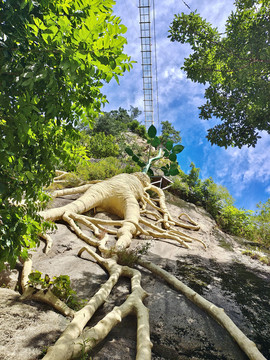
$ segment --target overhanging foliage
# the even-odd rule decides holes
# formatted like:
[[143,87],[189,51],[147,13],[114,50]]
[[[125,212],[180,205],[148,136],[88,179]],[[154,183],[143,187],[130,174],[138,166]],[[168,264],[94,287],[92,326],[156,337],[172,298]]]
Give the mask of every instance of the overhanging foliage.
[[207,120],[213,117],[221,119],[222,123],[215,126],[209,130],[207,137],[211,143],[226,147],[232,145],[240,148],[244,145],[255,146],[260,137],[259,132],[264,130],[270,133],[270,109],[269,105],[270,91],[270,49],[269,45],[270,39],[270,1],[258,0],[238,0],[235,2],[236,8],[227,19],[225,33],[221,34],[197,13],[176,15],[170,29],[169,38],[173,41],[190,44],[192,51],[191,55],[185,59],[183,68],[186,72],[188,78],[196,82],[209,85],[205,92],[206,103],[200,107],[200,117]]
[[123,52],[123,46],[127,41],[122,35],[127,30],[112,13],[113,0],[96,1],[92,0],[42,0],[34,1],[0,0],[0,186],[0,221],[1,255],[0,262],[9,261],[13,266],[18,255],[26,256],[26,252],[20,252],[23,247],[31,245],[36,238],[37,233],[42,230],[37,213],[45,200],[41,188],[49,183],[60,160],[65,163],[79,155],[72,144],[78,135],[75,129],[79,119],[87,123],[96,116],[106,99],[99,89],[113,78],[118,82],[118,76],[131,67],[130,59]]

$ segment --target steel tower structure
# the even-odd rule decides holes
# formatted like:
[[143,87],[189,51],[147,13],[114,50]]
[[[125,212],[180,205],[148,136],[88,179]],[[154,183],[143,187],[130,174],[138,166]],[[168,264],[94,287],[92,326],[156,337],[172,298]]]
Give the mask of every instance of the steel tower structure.
[[155,123],[154,122],[153,97],[152,65],[151,40],[151,29],[150,6],[150,0],[139,0],[140,27],[141,48],[142,58],[142,72],[143,82],[144,102],[145,124],[146,128]]

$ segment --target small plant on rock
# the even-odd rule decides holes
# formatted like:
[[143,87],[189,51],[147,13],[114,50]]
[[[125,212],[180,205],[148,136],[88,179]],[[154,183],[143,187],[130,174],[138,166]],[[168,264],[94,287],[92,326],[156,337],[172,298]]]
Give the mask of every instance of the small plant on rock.
[[[138,246],[132,249],[124,249],[118,250],[116,251],[117,255],[118,259],[118,264],[126,266],[133,267],[134,265],[140,257],[147,254],[151,246],[151,242],[146,242],[146,243],[140,246]],[[114,248],[111,249],[111,255],[115,252]]]
[[57,277],[54,277],[52,281],[47,273],[42,279],[42,273],[38,271],[33,271],[29,276],[28,284],[36,289],[43,290],[47,290],[50,288],[53,294],[68,305],[72,310],[78,310],[84,306],[85,301],[78,298],[76,291],[71,288],[70,280],[69,276],[65,275],[61,275]]

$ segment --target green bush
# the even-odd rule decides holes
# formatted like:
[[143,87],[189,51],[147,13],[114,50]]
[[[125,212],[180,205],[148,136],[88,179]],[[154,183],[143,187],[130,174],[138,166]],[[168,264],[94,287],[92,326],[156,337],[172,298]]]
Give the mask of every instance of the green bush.
[[81,135],[81,141],[86,148],[87,152],[87,154],[90,158],[94,158],[99,159],[108,157],[112,156],[113,157],[117,157],[119,154],[119,147],[116,142],[116,140],[114,136],[110,134],[109,135],[105,135],[105,133],[101,132],[94,134],[91,136],[84,132],[82,132]]
[[85,181],[98,180],[103,180],[122,173],[130,173],[140,171],[140,168],[137,166],[132,166],[128,163],[122,163],[119,159],[112,157],[108,157],[97,162],[85,162],[81,164],[77,167],[77,173],[78,177]]
[[117,159],[113,157],[109,157],[104,159],[103,159],[98,162],[91,162],[80,164],[77,169],[77,173],[79,177],[80,178],[85,181],[98,180],[103,180],[107,178],[118,174],[122,172],[121,165],[120,161]]
[[181,174],[180,176],[176,176],[172,185],[169,190],[178,196],[182,199],[188,201],[189,199],[189,194],[190,190],[188,184],[182,179]]
[[53,277],[52,287],[52,291],[59,299],[63,301],[71,308],[77,311],[79,310],[86,304],[87,300],[83,300],[79,298],[76,292],[71,287],[71,282],[69,276],[65,275],[61,275],[57,277]]
[[227,206],[222,209],[220,214],[217,218],[218,223],[225,232],[235,235],[239,236],[250,237],[253,230],[252,218],[251,217],[252,211],[243,209],[238,209],[233,206]]
[[268,199],[265,204],[261,203],[261,202],[256,205],[258,209],[253,217],[253,223],[254,227],[252,235],[253,236],[253,240],[262,243],[268,247],[270,247],[270,199]]
[[223,186],[215,184],[212,178],[204,180],[201,184],[201,186],[203,197],[202,203],[206,210],[216,219],[221,214],[223,209],[229,206],[233,206],[234,200],[230,194],[227,188]]
[[135,133],[141,137],[145,139],[147,138],[147,132],[145,126],[140,124],[137,120],[134,120],[128,124],[128,127],[131,132]]
[[254,229],[251,211],[240,209],[240,210],[233,206],[234,200],[225,187],[215,184],[212,178],[209,178],[203,181],[199,177],[200,173],[200,169],[195,167],[193,163],[190,164],[191,169],[189,174],[186,174],[182,171],[180,171],[180,175],[174,178],[174,182],[170,190],[171,191],[183,199],[204,207],[213,217],[222,230],[231,234],[241,236],[250,237]]
[[141,113],[139,109],[131,106],[129,111],[120,107],[118,110],[113,110],[109,112],[105,112],[97,118],[94,124],[93,131],[91,132],[95,133],[102,132],[108,135],[110,134],[115,136],[119,135],[123,132],[127,131],[130,123],[138,117]]
[[124,173],[128,173],[141,172],[141,168],[136,164],[134,165],[133,163],[131,164],[127,162],[126,162],[124,166],[123,171]]

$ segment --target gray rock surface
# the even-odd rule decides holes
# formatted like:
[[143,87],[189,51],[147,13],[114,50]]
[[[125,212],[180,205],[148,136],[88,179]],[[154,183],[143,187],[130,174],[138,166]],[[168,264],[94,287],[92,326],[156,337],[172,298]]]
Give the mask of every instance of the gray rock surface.
[[[240,328],[260,346],[265,356],[270,359],[268,335],[270,320],[268,311],[270,288],[270,268],[242,254],[240,245],[231,237],[221,232],[209,214],[203,209],[170,196],[170,200],[177,201],[177,205],[168,205],[173,218],[184,211],[200,224],[201,228],[197,233],[186,232],[204,241],[207,246],[206,252],[199,242],[191,243],[191,249],[185,249],[170,240],[151,240],[151,247],[147,257],[177,277],[218,306],[223,307]],[[222,327],[194,305],[181,294],[170,288],[164,281],[153,276],[147,271],[142,269],[144,289],[151,295],[144,302],[150,308],[151,338],[153,345],[153,359],[232,360],[243,360],[247,358]],[[70,320],[52,310],[46,305],[30,301],[18,302],[19,293],[15,290],[18,273],[14,271],[0,274],[1,284],[5,284],[5,288],[0,288],[0,360],[31,360],[40,359],[48,346],[54,343]],[[83,243],[63,223],[59,223],[57,231],[52,235],[54,242],[49,255],[43,255],[42,245],[33,253],[33,269],[47,274],[51,277],[65,274],[70,276],[73,287],[82,299],[89,299],[106,279],[108,275],[86,253],[81,260],[76,256]],[[91,354],[92,358],[101,360],[112,359],[136,359],[136,319],[130,316],[123,320]],[[129,282],[125,279],[121,279],[108,300],[98,311],[88,325],[93,325],[114,306],[123,303],[129,291]],[[149,240],[141,238],[133,241],[134,247]],[[58,200],[56,207],[71,199]]]

